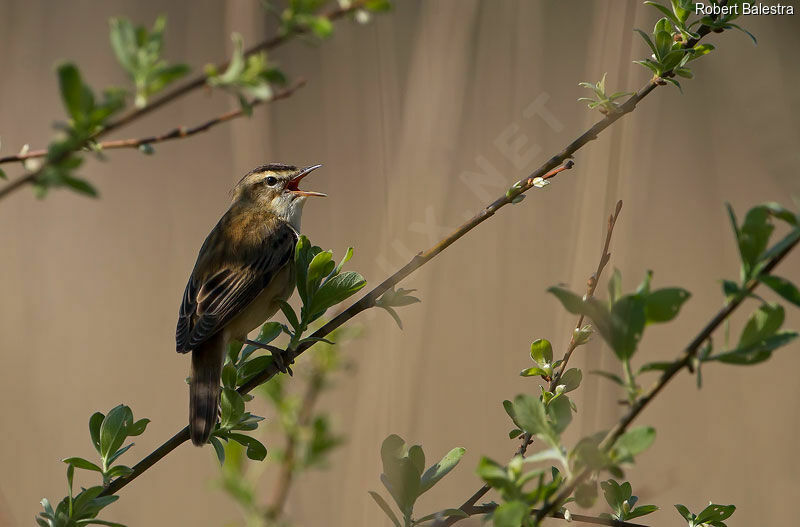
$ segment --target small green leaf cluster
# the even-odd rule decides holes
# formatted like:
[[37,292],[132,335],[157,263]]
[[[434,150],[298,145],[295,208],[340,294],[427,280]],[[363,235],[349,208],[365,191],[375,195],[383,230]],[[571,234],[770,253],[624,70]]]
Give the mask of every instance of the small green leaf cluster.
[[170,64],[162,58],[162,54],[164,43],[164,32],[166,25],[166,17],[162,15],[155,20],[152,31],[143,26],[134,26],[129,19],[121,18],[111,18],[109,22],[110,26],[110,42],[117,60],[133,81],[135,88],[134,104],[138,109],[147,106],[147,98],[160,91],[169,84],[186,75],[191,69],[185,64]]
[[[309,32],[321,40],[329,38],[333,32],[333,26],[331,18],[323,12],[323,7],[330,2],[326,0],[290,0],[282,11],[271,2],[262,2],[267,12],[274,16],[280,25],[280,32],[284,35]],[[364,24],[369,22],[372,13],[386,12],[392,8],[392,0],[338,0],[339,8],[344,9],[350,9],[356,3],[361,4],[360,8],[355,9],[352,16],[359,23]]]
[[34,184],[36,195],[40,198],[44,197],[50,188],[59,187],[66,187],[79,193],[93,197],[97,197],[97,191],[89,182],[74,175],[75,171],[83,164],[83,157],[75,153],[89,143],[92,136],[102,129],[110,117],[124,106],[124,95],[120,90],[110,89],[105,91],[102,100],[98,100],[92,90],[83,80],[77,66],[71,63],[64,63],[57,68],[57,72],[61,97],[69,118],[69,123],[57,123],[56,127],[60,131],[55,140],[49,144],[44,166]]
[[687,521],[688,527],[703,527],[707,526],[714,527],[727,527],[724,521],[730,517],[735,511],[736,507],[733,505],[721,505],[709,503],[709,505],[698,514],[691,513],[688,508],[681,504],[676,504],[675,507],[681,516]]
[[234,32],[232,39],[234,46],[233,54],[225,71],[220,73],[214,65],[206,65],[207,85],[228,90],[236,95],[242,108],[248,116],[252,114],[252,101],[260,101],[270,99],[273,94],[273,85],[283,86],[288,82],[284,73],[268,61],[266,52],[255,53],[245,56],[243,46],[243,40],[240,34]]
[[[132,447],[134,442],[122,447],[127,438],[140,435],[144,432],[150,419],[134,420],[132,410],[127,405],[118,405],[105,414],[97,412],[90,417],[89,426],[91,440],[100,458],[100,465],[80,457],[71,457],[63,460],[67,465],[68,495],[54,509],[46,498],[41,501],[45,511],[37,515],[36,522],[43,527],[69,527],[92,524],[122,526],[119,524],[97,519],[97,515],[103,508],[117,500],[119,496],[99,496],[113,478],[129,476],[133,471],[129,466],[113,464],[118,458]],[[103,484],[82,490],[77,496],[73,496],[73,482],[75,468],[101,473]]]
[[[705,361],[715,361],[738,365],[750,365],[762,362],[770,358],[773,351],[789,343],[799,335],[796,331],[781,330],[785,316],[784,308],[776,303],[769,303],[749,292],[748,285],[757,281],[766,285],[786,301],[800,307],[800,292],[795,284],[787,279],[763,272],[771,259],[800,238],[800,217],[777,203],[767,203],[750,209],[746,215],[743,223],[739,225],[732,207],[728,205],[729,216],[738,247],[741,261],[739,282],[723,279],[722,288],[727,302],[747,297],[755,298],[761,302],[760,306],[751,314],[742,331],[736,346],[712,355],[712,346],[710,340],[698,357],[697,366],[699,372],[699,363]],[[789,234],[769,248],[770,239],[775,229],[774,218],[783,221],[790,229]]]
[[[245,411],[245,400],[252,400],[252,396],[247,394],[243,395],[236,391],[231,382],[235,382],[236,377],[231,377],[230,372],[226,377],[225,370],[231,363],[227,363],[223,369],[223,387],[220,399],[220,419],[209,439],[221,464],[225,462],[225,449],[221,441],[234,441],[245,447],[247,457],[253,460],[262,461],[267,455],[267,448],[257,438],[241,433],[257,430],[259,422],[264,420],[264,418]],[[228,372],[232,371],[228,367]]]
[[590,109],[598,109],[601,113],[606,114],[615,112],[619,109],[619,105],[615,101],[620,98],[633,95],[633,92],[616,92],[610,95],[606,93],[605,83],[606,79],[606,73],[604,73],[600,81],[594,84],[587,82],[580,82],[579,86],[592,90],[596,98],[581,97],[577,101],[587,102]]
[[681,89],[680,83],[672,77],[675,75],[686,78],[693,78],[693,72],[686,66],[689,62],[709,53],[715,49],[712,44],[696,44],[691,47],[686,47],[690,39],[699,39],[700,35],[692,31],[692,27],[702,22],[697,20],[687,25],[688,18],[694,11],[694,7],[687,0],[671,0],[671,10],[656,2],[648,1],[644,3],[654,7],[666,15],[656,22],[651,36],[639,29],[635,29],[652,51],[651,57],[635,62],[651,70],[654,76],[654,80],[670,83]]
[[396,435],[390,435],[383,442],[381,448],[381,456],[383,467],[381,481],[399,509],[404,522],[400,523],[398,516],[384,498],[378,492],[370,491],[370,495],[396,527],[409,527],[433,520],[450,516],[467,517],[465,513],[459,509],[446,509],[418,518],[413,517],[415,503],[419,497],[434,486],[456,466],[465,453],[465,449],[459,447],[451,450],[440,461],[425,469],[425,455],[420,445],[408,446],[402,438]]
[[[503,502],[496,507],[490,515],[495,527],[531,527],[535,525],[534,519],[531,515],[531,508],[537,503],[544,503],[554,496],[565,479],[558,469],[553,466],[549,472],[551,477],[545,478],[545,470],[539,469],[525,471],[524,466],[529,460],[516,455],[506,467],[486,457],[482,458],[478,466],[477,473],[485,483],[499,493]],[[535,489],[530,487],[531,481],[536,483]]]
[[394,307],[400,307],[421,302],[419,298],[409,294],[417,291],[414,289],[406,289],[402,288],[396,289],[393,287],[376,300],[375,305],[387,311],[395,321],[400,329],[403,329],[402,322]]
[[651,291],[650,284],[653,272],[648,272],[636,292],[622,296],[621,287],[621,273],[616,268],[609,282],[609,302],[606,304],[594,298],[584,299],[562,287],[551,287],[548,291],[554,295],[570,313],[585,315],[592,319],[594,326],[622,363],[625,375],[624,379],[610,372],[595,372],[623,386],[628,392],[629,402],[633,402],[639,394],[639,388],[635,381],[635,377],[631,370],[631,360],[637,349],[645,328],[649,324],[669,322],[677,316],[682,306],[690,297],[689,292],[681,288],[673,287]]
[[604,493],[605,500],[611,508],[613,512],[612,514],[605,513],[600,516],[621,521],[628,521],[654,512],[660,508],[655,505],[645,505],[635,506],[638,501],[638,497],[632,494],[632,488],[629,482],[624,482],[620,485],[617,481],[610,479],[600,483]]
[[338,265],[333,261],[333,253],[329,250],[323,251],[319,246],[313,246],[305,236],[301,235],[296,245],[295,254],[296,285],[298,294],[302,301],[300,316],[285,302],[281,304],[281,308],[291,328],[284,328],[291,338],[289,346],[293,348],[304,342],[321,340],[310,337],[303,339],[302,334],[331,307],[342,302],[357,292],[366,285],[366,280],[359,273],[352,271],[341,272],[343,265],[353,257],[353,248],[348,248],[343,258]]
[[90,435],[93,444],[100,457],[101,462],[99,466],[85,459],[78,457],[65,458],[64,462],[77,468],[99,472],[102,476],[104,485],[114,478],[129,475],[133,469],[123,465],[112,465],[119,457],[132,447],[134,443],[122,446],[127,438],[140,435],[144,432],[150,420],[145,418],[135,421],[131,409],[125,405],[118,405],[109,411],[107,415],[97,412],[90,417],[89,424]]

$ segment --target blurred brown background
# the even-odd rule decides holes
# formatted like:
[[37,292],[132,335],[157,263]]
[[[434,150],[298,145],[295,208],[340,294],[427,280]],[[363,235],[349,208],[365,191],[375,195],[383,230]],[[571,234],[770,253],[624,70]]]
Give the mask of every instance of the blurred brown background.
[[[271,54],[292,76],[308,78],[308,85],[289,99],[257,110],[254,116],[185,141],[159,145],[153,158],[131,150],[109,152],[110,163],[89,162],[82,171],[102,192],[96,202],[61,190],[38,202],[27,189],[0,203],[0,331],[3,440],[0,450],[0,524],[30,525],[44,495],[55,501],[65,494],[64,456],[94,457],[86,426],[90,413],[124,402],[153,422],[125,457],[131,465],[186,423],[188,358],[174,353],[174,328],[180,296],[202,240],[229,203],[227,192],[243,173],[261,162],[325,163],[308,186],[331,195],[306,207],[304,230],[315,243],[339,252],[354,244],[357,253],[350,265],[374,284],[571,140],[599,117],[577,102],[579,81],[597,81],[606,70],[611,89],[637,90],[649,75],[630,61],[648,53],[631,27],[651,28],[658,14],[638,1],[548,1],[400,0],[395,11],[364,26],[340,21],[333,39],[316,47],[297,41]],[[289,501],[289,516],[300,525],[388,525],[366,491],[380,487],[379,444],[391,432],[424,446],[430,460],[459,444],[469,451],[457,470],[420,501],[419,511],[460,504],[479,484],[473,470],[481,454],[505,461],[516,448],[500,401],[537,386],[516,373],[529,365],[528,345],[536,337],[550,338],[561,354],[574,321],[544,289],[560,281],[580,290],[597,263],[605,217],[619,198],[626,203],[612,245],[612,265],[622,269],[626,289],[634,288],[647,268],[655,271],[654,286],[683,285],[695,294],[675,324],[649,329],[636,361],[673,358],[722,303],[718,279],[737,277],[739,261],[722,203],[731,201],[741,216],[748,206],[772,199],[788,205],[800,191],[799,64],[800,16],[749,16],[740,21],[760,38],[757,48],[740,32],[709,37],[719,49],[696,65],[697,78],[683,89],[660,88],[635,111],[578,154],[576,168],[479,227],[402,285],[418,289],[424,303],[403,309],[404,332],[384,313],[366,313],[357,320],[368,333],[346,349],[356,366],[323,401],[348,443],[334,454],[332,469],[303,476]],[[800,346],[794,344],[764,364],[750,368],[707,366],[702,390],[683,372],[638,422],[657,426],[659,439],[628,474],[643,503],[657,503],[663,510],[643,520],[652,526],[681,525],[673,502],[699,510],[710,500],[739,506],[729,526],[791,524],[800,487],[800,458],[797,453]],[[1,0],[0,13],[0,129],[5,153],[46,144],[52,120],[64,118],[52,66],[61,59],[75,59],[94,88],[127,83],[108,46],[107,19],[118,14],[149,25],[160,12],[168,14],[167,57],[200,68],[229,56],[231,30],[253,44],[269,31],[258,1],[89,1]],[[239,518],[234,505],[211,484],[218,471],[213,452],[184,445],[124,490],[122,499],[102,514],[103,518],[136,525],[223,525]],[[131,137],[198,123],[235,105],[225,94],[196,93],[119,133]],[[610,425],[621,412],[618,391],[604,380],[586,374],[568,441]],[[585,370],[615,367],[611,352],[597,340],[577,353],[573,363]],[[779,273],[800,281],[800,254],[792,254]],[[797,309],[789,307],[786,327],[800,327]],[[267,475],[261,489],[266,500],[271,486]]]

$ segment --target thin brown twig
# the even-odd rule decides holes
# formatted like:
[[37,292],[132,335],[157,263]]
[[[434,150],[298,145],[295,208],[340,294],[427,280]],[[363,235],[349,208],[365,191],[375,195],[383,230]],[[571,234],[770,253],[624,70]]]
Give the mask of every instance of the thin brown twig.
[[[622,207],[621,199],[616,205],[614,213],[610,215],[608,219],[605,240],[596,271],[588,280],[586,297],[589,298],[593,296],[601,275],[610,258],[609,247],[614,228]],[[484,506],[476,506],[477,501],[492,489],[487,485],[483,485],[458,508],[470,516],[487,512]],[[556,389],[557,383],[564,371],[571,354],[578,345],[575,340],[573,331],[559,371],[554,375],[550,382],[549,391],[552,392]],[[514,457],[525,456],[528,448],[533,442],[531,433],[525,432],[522,436],[520,444],[515,453]],[[450,516],[434,523],[434,527],[447,527],[464,518],[456,516]],[[576,329],[580,329],[585,317],[581,314],[576,325]]]
[[[760,279],[756,277],[748,282],[744,289],[745,293],[741,294],[734,298],[712,318],[690,343],[684,351],[682,357],[675,360],[672,364],[643,396],[636,400],[628,411],[608,433],[601,444],[601,450],[607,453],[612,449],[615,443],[625,432],[631,423],[679,371],[690,367],[700,348],[711,336],[714,331],[735,311],[760,283]],[[570,480],[553,501],[545,505],[536,516],[537,520],[541,520],[559,507],[570,496],[577,486],[591,474],[591,469],[585,468]],[[800,242],[800,235],[769,261],[759,275],[764,276],[768,275],[776,265],[786,257]]]
[[[148,105],[142,108],[132,110],[106,125],[104,128],[81,144],[78,149],[87,147],[92,143],[169,103],[205,86],[207,79],[207,75],[198,75],[193,79],[149,101]],[[275,48],[286,42],[292,37],[308,33],[309,28],[305,26],[298,26],[289,31],[263,41],[247,49],[243,55],[248,56]],[[0,189],[0,200],[26,185],[35,183],[44,170],[46,163],[39,168],[12,181]],[[366,0],[356,0],[346,7],[336,7],[323,16],[329,20],[334,21],[364,7]],[[46,148],[0,159],[0,163],[18,162],[37,157],[44,157],[47,153]],[[66,151],[57,159],[50,160],[50,162],[58,162],[71,155],[72,151]],[[228,60],[215,66],[218,71],[225,70],[229,64]]]
[[[578,151],[624,115],[632,112],[641,101],[660,85],[657,79],[650,79],[646,85],[628,99],[614,112],[609,113],[533,172],[530,176],[519,181],[515,184],[516,192],[508,192],[488,205],[478,213],[432,247],[414,256],[409,262],[386,279],[312,334],[312,337],[323,338],[364,310],[374,307],[378,298],[473,229],[491,217],[501,208],[512,203],[515,197],[532,189],[534,178],[547,176],[549,172],[568,160]],[[188,426],[186,426],[133,467],[133,471],[130,475],[116,479],[104,490],[103,495],[112,495],[135,479],[176,448],[189,439]],[[272,364],[238,389],[239,393],[248,393],[257,386],[265,382],[278,373],[277,366]],[[286,353],[293,359],[313,345],[311,340]],[[710,31],[706,26],[701,26],[698,31],[702,37]]]
[[[275,486],[272,499],[265,513],[268,520],[275,521],[282,515],[291,487],[296,466],[295,461],[298,444],[298,435],[290,430],[286,434],[286,446],[280,467],[277,482]],[[314,408],[325,383],[325,373],[320,368],[315,368],[310,374],[297,419],[297,427],[302,428],[307,427],[311,422]]]
[[[623,201],[619,200],[616,205],[614,213],[609,216],[607,224],[607,228],[605,240],[598,266],[595,272],[587,281],[587,287],[586,298],[592,298],[598,284],[603,271],[610,259],[611,255],[609,249],[614,227],[621,211]],[[558,382],[566,369],[569,360],[573,352],[578,346],[575,340],[575,334],[573,331],[568,347],[558,371],[553,377],[549,387],[549,391],[554,391]],[[581,314],[575,327],[578,331],[584,322],[585,316]]]
[[[224,113],[193,127],[179,126],[163,134],[136,138],[102,141],[92,145],[93,150],[106,150],[128,148],[138,148],[143,145],[150,145],[177,139],[183,139],[207,131],[213,127],[231,120],[248,115],[248,111],[243,108]],[[306,80],[301,78],[289,86],[273,93],[268,99],[254,99],[248,103],[251,108],[267,103],[273,102],[290,97],[296,91],[306,85]],[[26,153],[0,159],[0,163],[7,159],[13,158],[21,160],[42,157],[47,154],[47,149],[33,150]]]

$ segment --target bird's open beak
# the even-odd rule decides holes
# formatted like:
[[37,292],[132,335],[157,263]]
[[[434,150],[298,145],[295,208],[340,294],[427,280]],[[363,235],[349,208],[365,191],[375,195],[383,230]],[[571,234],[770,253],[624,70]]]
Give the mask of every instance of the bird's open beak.
[[317,192],[300,190],[298,187],[299,183],[303,178],[316,169],[323,165],[318,164],[301,169],[298,174],[293,177],[286,186],[286,190],[291,192],[296,195],[303,196],[307,196],[326,197],[326,194]]

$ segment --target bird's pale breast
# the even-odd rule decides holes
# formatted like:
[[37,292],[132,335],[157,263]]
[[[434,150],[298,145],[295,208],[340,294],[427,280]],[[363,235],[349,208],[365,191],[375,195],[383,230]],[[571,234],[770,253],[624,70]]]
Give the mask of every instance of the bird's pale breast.
[[275,275],[264,290],[246,307],[225,326],[226,342],[232,339],[242,340],[254,329],[258,327],[275,314],[279,308],[279,301],[285,301],[292,293],[295,283],[295,274],[291,260]]

